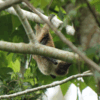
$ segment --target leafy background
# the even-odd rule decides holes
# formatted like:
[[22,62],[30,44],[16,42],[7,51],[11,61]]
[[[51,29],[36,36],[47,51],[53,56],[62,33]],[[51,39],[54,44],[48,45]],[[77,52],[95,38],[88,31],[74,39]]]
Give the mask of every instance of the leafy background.
[[[29,59],[29,55],[20,54],[16,53],[16,54],[9,52],[0,51],[0,95],[9,94],[28,89],[40,86],[44,84],[48,84],[54,81],[56,81],[64,79],[68,77],[69,76],[83,72],[87,70],[89,70],[88,66],[83,62],[79,64],[72,64],[69,70],[69,74],[67,76],[63,77],[57,77],[56,79],[52,79],[50,76],[46,76],[40,73],[40,72],[37,67],[36,63],[32,58],[29,68],[25,70],[24,77],[23,79],[20,70],[21,63],[25,64],[25,59],[26,55]],[[23,42],[28,43],[29,41],[27,37],[24,29],[22,25],[17,17],[6,12],[7,11],[2,11],[0,15],[0,30],[1,32],[0,36],[0,40],[18,43]],[[73,18],[73,17],[77,20],[74,20],[74,24],[77,28],[80,24],[80,22],[78,20],[78,19],[80,15],[77,11],[80,7],[86,7],[86,6],[85,2],[84,5],[80,5],[79,8],[76,9],[72,11],[68,14],[67,15],[62,6],[66,4],[70,0],[58,0],[53,0],[51,6],[50,4],[51,0],[33,0],[29,1],[37,8],[40,8],[45,15],[54,14],[58,16],[58,18],[64,22],[64,24],[69,23],[67,24],[71,23],[71,21],[68,17]],[[64,95],[68,89],[71,83],[73,83],[80,88],[81,92],[85,87],[89,86],[96,92],[97,92],[96,79],[99,75],[99,73],[95,72],[95,79],[93,76],[89,77],[84,77],[84,82],[79,81],[76,79],[70,81],[61,85],[61,89]],[[96,45],[95,48],[90,48],[83,52],[87,55],[87,56],[100,65],[100,49],[99,51],[100,45]],[[37,91],[13,98],[10,99],[13,100],[25,100],[25,99],[29,100],[33,99],[35,100],[46,90],[40,90],[42,91]],[[54,31],[50,30],[51,33],[56,47],[60,49],[65,50],[72,51],[69,47],[64,44],[53,32]],[[62,32],[65,36],[66,37],[72,42],[81,50],[83,49],[78,45],[80,45],[76,36],[71,36],[67,34],[66,33],[65,29],[63,29]],[[100,14],[100,0],[89,0],[92,7],[93,6],[94,7],[96,11]],[[29,21],[33,29],[37,23]],[[71,3],[74,5],[76,1],[77,0],[71,0]],[[50,8],[48,8],[48,5],[50,5]],[[25,9],[29,10],[30,9],[24,8]],[[21,7],[23,7],[22,4]]]

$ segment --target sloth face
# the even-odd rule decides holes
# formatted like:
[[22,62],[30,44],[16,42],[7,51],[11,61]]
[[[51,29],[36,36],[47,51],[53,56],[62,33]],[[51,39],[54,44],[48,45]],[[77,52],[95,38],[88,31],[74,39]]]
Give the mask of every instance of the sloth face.
[[60,63],[59,61],[57,68],[55,70],[56,74],[61,76],[66,75],[71,64],[66,62],[61,61]]

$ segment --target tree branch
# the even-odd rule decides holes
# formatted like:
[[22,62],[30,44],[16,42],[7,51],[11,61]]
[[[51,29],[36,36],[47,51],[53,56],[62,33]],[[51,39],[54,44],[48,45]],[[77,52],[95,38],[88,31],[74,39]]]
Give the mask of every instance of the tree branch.
[[46,85],[42,85],[42,86],[30,89],[28,89],[24,91],[19,92],[8,95],[4,95],[0,96],[0,99],[9,98],[14,97],[28,93],[40,90],[47,88],[53,87],[59,85],[60,85],[69,81],[76,78],[80,77],[84,77],[94,75],[92,73],[89,73],[85,74],[81,74],[73,75],[61,81],[59,81]]
[[[44,24],[45,22],[42,20],[41,19],[38,15],[28,11],[21,9],[24,14],[27,18],[28,19],[32,21],[36,21],[35,22]],[[54,26],[58,28],[59,27],[64,23],[60,20],[56,18],[58,17],[56,16],[54,17],[53,17],[51,21]],[[11,7],[5,10],[6,11],[12,14],[17,15],[14,9],[12,8],[14,7]],[[75,34],[75,31],[74,27],[70,27],[73,28],[69,31],[70,30],[66,30],[67,34],[69,33],[71,35]],[[46,18],[44,19],[48,19],[48,17],[44,15],[42,15]],[[1,5],[4,1],[2,0],[0,0]],[[74,31],[70,31],[73,30],[74,30]],[[23,4],[25,4],[24,2]],[[71,26],[70,24],[69,26]],[[74,33],[73,34],[73,32],[74,32]]]
[[79,50],[78,49],[74,44],[71,43],[73,42],[71,42],[59,31],[47,20],[46,20],[42,14],[37,10],[36,11],[35,7],[32,6],[27,0],[23,0],[28,6],[30,9],[31,10],[37,14],[39,16],[40,16],[41,19],[48,24],[53,31],[54,31],[57,36],[59,36],[60,39],[66,44],[75,52],[80,55],[80,58],[81,56],[83,60],[90,66],[95,69],[100,73],[100,67],[94,62],[86,56]]
[[25,30],[28,37],[30,41],[30,42],[35,43],[37,42],[35,35],[27,19],[24,14],[21,10],[20,6],[19,5],[15,5],[13,6],[22,24]]
[[[24,14],[28,20],[34,21],[38,23],[44,24],[45,22],[42,20],[41,19],[37,14],[31,12],[21,9]],[[54,17],[52,20],[53,25],[58,28],[61,24],[62,24],[64,23],[60,20],[56,18],[58,17]],[[14,7],[9,7],[11,8],[6,9],[6,11],[12,14],[17,15],[14,9],[12,8]],[[47,18],[48,20],[48,16],[46,16],[42,14],[46,20]],[[1,0],[0,0],[0,5],[5,1]]]
[[0,11],[5,9],[15,4],[21,3],[23,1],[21,0],[6,0],[8,1],[3,2],[5,1],[0,1]]
[[33,54],[45,56],[50,57],[57,59],[59,59],[71,62],[75,62],[76,61],[74,60],[79,61],[81,60],[77,54],[70,52],[61,50],[51,47],[39,44],[35,45],[36,44],[32,44],[18,43],[14,43],[8,42],[0,41],[0,50],[11,52],[18,53],[29,54]]

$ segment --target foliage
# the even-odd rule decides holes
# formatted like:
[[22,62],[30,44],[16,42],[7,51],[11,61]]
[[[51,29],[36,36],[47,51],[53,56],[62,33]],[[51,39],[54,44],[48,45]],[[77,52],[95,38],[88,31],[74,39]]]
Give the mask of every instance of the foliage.
[[[22,91],[26,89],[28,89],[40,86],[44,84],[48,84],[54,81],[56,81],[64,79],[71,75],[86,71],[88,69],[87,65],[82,62],[79,65],[75,63],[72,64],[69,70],[69,74],[67,76],[63,77],[58,77],[55,79],[51,78],[50,76],[46,76],[42,74],[41,73],[37,68],[36,62],[32,59],[32,60],[28,69],[26,71],[25,69],[24,78],[22,78],[22,73],[20,73],[21,61],[23,61],[25,55],[19,54],[17,54],[0,51],[0,95],[7,94],[16,93],[14,92]],[[25,33],[25,31],[19,20],[16,16],[9,14],[5,11],[2,11],[0,15],[0,29],[1,33],[0,36],[0,40],[8,41],[13,42],[18,42],[16,43],[23,42],[28,43],[29,41]],[[75,17],[73,18],[77,20],[74,20],[74,22],[75,26],[79,27],[79,23],[78,18],[79,18],[79,14],[77,14],[77,7],[75,10],[71,11],[67,15],[62,6],[66,4],[65,3],[69,2],[69,0],[59,0],[59,3],[57,0],[53,0],[53,1],[49,8],[48,7],[51,1],[52,0],[31,0],[31,3],[37,8],[39,8],[45,12],[43,13],[47,15],[50,14],[48,13],[57,15],[60,20],[64,21],[64,23],[65,25],[71,23],[71,19],[67,19]],[[84,83],[80,82],[82,81],[77,81],[77,79],[75,79],[66,83],[62,85],[61,84],[61,88],[63,93],[63,96],[66,92],[71,83],[73,83],[77,86],[78,82],[80,84],[80,88],[81,90],[85,88],[86,86],[90,86],[93,90],[97,91],[96,84],[95,80],[96,79],[98,78],[98,74],[99,73],[95,72],[95,78],[94,80],[94,77],[86,77],[82,79],[84,79]],[[85,52],[84,52],[87,56],[100,65],[100,45],[96,45],[96,47],[90,48]],[[10,99],[13,100],[35,100],[46,90],[42,90],[40,91],[29,93],[28,94],[13,98]],[[71,49],[67,46],[51,31],[52,36],[56,47],[60,49],[67,50],[71,51]],[[71,41],[76,45],[79,45],[77,41],[79,41],[73,36],[67,35],[65,29],[62,29],[62,33]],[[97,11],[100,13],[100,5],[99,7],[100,0],[90,0],[91,5],[93,5],[95,6]],[[30,22],[31,26],[33,27],[35,26],[35,22]],[[77,0],[71,0],[72,3],[75,4],[75,1]],[[66,86],[66,90],[65,88]]]

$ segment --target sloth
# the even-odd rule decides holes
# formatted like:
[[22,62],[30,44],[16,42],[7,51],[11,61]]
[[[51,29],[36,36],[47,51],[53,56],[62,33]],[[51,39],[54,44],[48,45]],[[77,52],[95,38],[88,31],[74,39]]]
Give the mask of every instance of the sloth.
[[[56,59],[42,56],[38,55],[33,55],[33,60],[34,58],[37,63],[37,65],[40,71],[45,75],[49,75],[53,78],[56,78],[56,76],[63,76],[67,74],[68,72],[69,66],[72,64],[61,60]],[[52,36],[51,35],[49,32],[49,27],[46,23],[43,27],[42,29],[38,23],[35,27],[36,33],[36,37],[39,43],[43,45],[49,46],[55,48],[55,47]],[[51,19],[48,20],[51,21]]]

